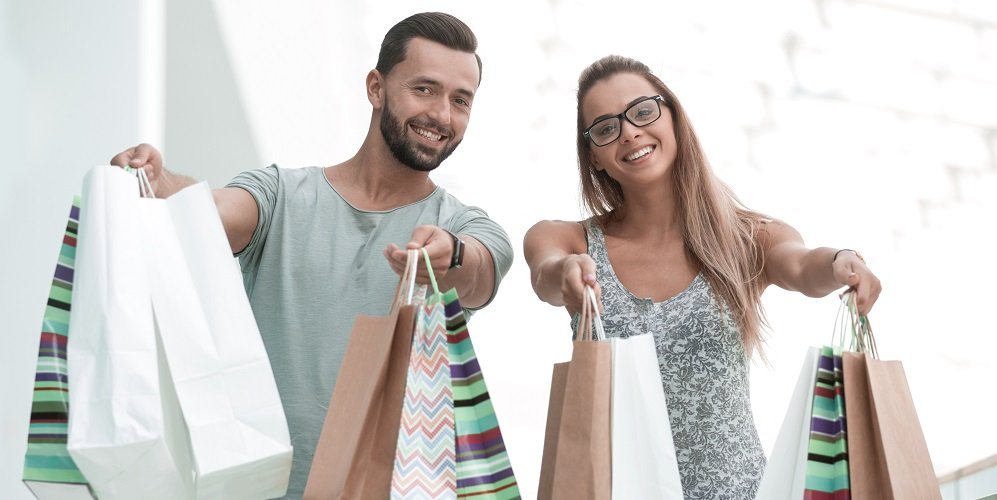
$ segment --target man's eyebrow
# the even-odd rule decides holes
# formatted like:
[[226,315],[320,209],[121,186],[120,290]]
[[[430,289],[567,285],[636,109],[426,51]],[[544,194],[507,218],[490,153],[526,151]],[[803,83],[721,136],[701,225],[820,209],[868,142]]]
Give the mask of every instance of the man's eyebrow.
[[[640,101],[648,98],[650,96],[641,96],[634,99],[625,105],[624,112],[628,109],[635,104]],[[599,116],[592,120],[591,125],[603,119],[618,116],[615,114],[605,114]]]
[[417,76],[411,80],[411,85],[425,85],[438,87],[441,86],[440,82],[430,77],[422,76]]

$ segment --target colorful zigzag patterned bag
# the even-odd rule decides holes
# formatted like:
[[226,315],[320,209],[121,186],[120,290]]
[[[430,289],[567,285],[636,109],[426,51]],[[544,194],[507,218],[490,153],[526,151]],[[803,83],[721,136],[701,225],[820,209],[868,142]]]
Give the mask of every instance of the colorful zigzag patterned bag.
[[456,487],[455,434],[453,399],[450,376],[444,307],[434,279],[433,286],[435,291],[416,312],[416,327],[413,335],[392,480],[391,497],[411,499],[440,499],[455,498]]
[[520,495],[491,400],[466,327],[466,318],[455,288],[441,294],[424,250],[433,291],[417,314],[416,329],[414,333],[392,483],[392,498],[425,498],[516,499]]

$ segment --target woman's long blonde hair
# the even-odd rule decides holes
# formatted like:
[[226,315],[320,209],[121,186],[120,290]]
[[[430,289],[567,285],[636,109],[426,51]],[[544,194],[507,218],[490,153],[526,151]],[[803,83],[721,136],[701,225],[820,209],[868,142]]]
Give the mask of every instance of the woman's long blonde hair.
[[714,175],[690,122],[682,106],[671,90],[642,63],[633,59],[613,55],[600,59],[581,72],[577,97],[577,148],[583,200],[586,208],[601,221],[608,222],[619,216],[623,201],[622,187],[603,170],[595,169],[591,163],[591,142],[582,135],[587,126],[582,115],[582,101],[594,84],[620,73],[631,73],[643,77],[657,89],[671,113],[677,148],[675,160],[671,168],[677,212],[686,251],[703,273],[722,302],[729,307],[739,328],[746,351],[749,355],[760,347],[765,316],[760,300],[764,285],[760,278],[764,264],[763,255],[755,237],[766,217],[745,207],[726,184]]

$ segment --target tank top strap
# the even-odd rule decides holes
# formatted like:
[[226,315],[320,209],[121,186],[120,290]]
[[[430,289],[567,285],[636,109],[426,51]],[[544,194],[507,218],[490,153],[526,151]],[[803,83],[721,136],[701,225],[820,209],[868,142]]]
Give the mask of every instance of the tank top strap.
[[600,268],[609,263],[608,253],[606,249],[604,234],[601,227],[594,217],[583,221],[583,225],[586,234],[587,248],[587,252],[593,259]]

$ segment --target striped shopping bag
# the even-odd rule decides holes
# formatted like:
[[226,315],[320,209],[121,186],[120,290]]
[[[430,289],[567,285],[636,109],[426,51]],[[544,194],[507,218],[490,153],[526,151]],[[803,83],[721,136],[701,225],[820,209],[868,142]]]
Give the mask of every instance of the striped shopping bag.
[[804,500],[848,500],[850,496],[847,441],[846,436],[845,403],[841,348],[824,346],[820,350],[812,401],[812,411],[807,458],[804,496]]
[[85,478],[79,470],[66,449],[68,430],[68,386],[66,359],[66,351],[69,328],[69,314],[72,294],[79,215],[80,198],[76,197],[71,208],[43,318],[40,340],[25,458],[22,479],[38,499],[74,498],[90,499],[92,494]]
[[466,326],[466,318],[455,288],[443,294],[446,316],[450,370],[453,394],[456,435],[456,466],[457,496],[461,498],[482,499],[509,499],[520,498],[519,490],[485,381]]

